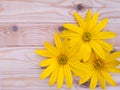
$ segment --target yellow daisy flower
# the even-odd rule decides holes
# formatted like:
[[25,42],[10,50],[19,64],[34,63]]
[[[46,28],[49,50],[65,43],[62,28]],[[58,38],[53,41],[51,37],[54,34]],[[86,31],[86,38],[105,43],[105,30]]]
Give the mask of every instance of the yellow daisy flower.
[[47,59],[43,60],[39,65],[42,67],[47,67],[42,73],[40,76],[41,79],[43,79],[49,76],[50,76],[49,84],[52,85],[57,81],[57,87],[60,88],[61,88],[64,80],[65,78],[67,86],[70,88],[72,87],[72,72],[74,72],[76,74],[82,74],[82,71],[88,70],[87,66],[84,64],[79,62],[79,61],[81,57],[77,54],[77,49],[76,51],[75,47],[71,47],[71,48],[69,47],[68,42],[67,40],[62,41],[59,35],[57,34],[55,34],[55,46],[54,46],[47,42],[45,42],[45,46],[46,50],[36,50],[36,54],[41,55],[47,57]]
[[83,20],[83,18],[77,13],[75,11],[74,16],[74,17],[77,22],[79,26],[78,26],[74,24],[63,24],[63,27],[68,30],[64,30],[61,35],[64,38],[70,39],[70,46],[74,46],[76,43],[80,48],[80,52],[83,57],[84,61],[87,61],[92,51],[92,50],[96,52],[98,56],[99,55],[103,60],[105,58],[104,53],[105,53],[104,50],[112,50],[112,45],[109,44],[104,41],[106,39],[112,38],[116,36],[116,34],[112,32],[109,31],[101,32],[107,24],[108,20],[108,18],[106,18],[102,20],[99,23],[98,20],[98,13],[95,13],[92,17],[92,12],[91,10],[87,10],[89,11],[87,12],[85,20]]
[[116,60],[119,56],[120,58],[120,52],[114,52],[116,53],[108,54],[107,53],[105,60],[101,59],[101,58],[94,54],[91,55],[90,58],[86,64],[89,66],[90,70],[90,71],[85,74],[85,75],[81,77],[81,79],[79,83],[82,84],[89,80],[90,80],[90,88],[93,89],[96,87],[98,81],[99,81],[102,88],[106,88],[106,80],[110,85],[115,86],[116,86],[116,84],[114,80],[112,78],[110,74],[111,73],[117,73],[119,72],[120,74],[120,69],[116,67],[119,65],[120,65],[120,62],[117,60]]

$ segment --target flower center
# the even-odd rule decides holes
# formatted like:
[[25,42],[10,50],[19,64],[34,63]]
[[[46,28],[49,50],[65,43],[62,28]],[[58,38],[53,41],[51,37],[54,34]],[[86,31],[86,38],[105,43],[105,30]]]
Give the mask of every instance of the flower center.
[[58,58],[58,64],[63,65],[65,65],[67,62],[68,58],[64,55],[60,55]]
[[104,65],[102,64],[104,64],[102,60],[98,59],[99,60],[95,60],[94,64],[94,68],[98,70],[99,69]]
[[89,42],[90,41],[92,36],[91,37],[91,33],[87,32],[86,31],[83,35],[83,40],[87,42]]

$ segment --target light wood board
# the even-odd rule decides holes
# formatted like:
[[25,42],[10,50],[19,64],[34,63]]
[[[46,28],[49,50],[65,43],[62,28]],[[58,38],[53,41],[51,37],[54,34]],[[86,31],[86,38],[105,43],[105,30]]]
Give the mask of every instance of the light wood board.
[[[72,15],[74,11],[76,11],[81,15],[84,17],[88,9],[92,9],[94,13],[96,10],[99,14],[99,20],[103,19],[103,18],[107,17],[109,18],[109,22],[105,29],[105,30],[109,30],[117,33],[117,38],[113,39],[107,41],[111,43],[114,45],[115,50],[120,50],[120,8],[120,0],[0,0],[0,66],[1,86],[2,90],[57,90],[56,85],[52,86],[48,86],[48,78],[40,81],[39,76],[40,74],[44,69],[38,66],[39,62],[44,58],[34,54],[34,50],[38,49],[43,48],[43,42],[46,41],[53,43],[53,37],[55,32],[61,32],[63,23],[76,23]],[[73,78],[74,80],[73,88],[70,90],[89,90],[89,88],[78,85],[79,78]],[[117,74],[113,75],[113,76],[117,83],[117,87],[114,88],[110,86],[108,86],[107,90],[119,90],[120,86],[120,74],[115,75]],[[64,82],[63,88],[60,90],[68,90]],[[100,90],[99,86],[97,89]]]

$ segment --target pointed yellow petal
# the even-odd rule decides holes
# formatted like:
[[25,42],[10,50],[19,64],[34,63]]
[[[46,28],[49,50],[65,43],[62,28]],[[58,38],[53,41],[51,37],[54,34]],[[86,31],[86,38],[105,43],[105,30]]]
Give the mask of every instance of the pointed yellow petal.
[[111,51],[113,50],[112,45],[109,44],[102,40],[95,40],[97,43],[101,45],[103,49]]
[[69,44],[67,39],[65,39],[63,40],[62,53],[65,54],[67,57],[69,54],[69,48],[70,50]]
[[57,80],[59,69],[57,66],[56,68],[53,72],[50,77],[49,84],[49,85],[53,85]]
[[60,66],[59,69],[59,71],[57,83],[57,88],[61,88],[63,84],[64,78],[64,74],[63,70],[64,72],[63,66]]
[[36,50],[35,53],[39,55],[48,57],[52,57],[55,56],[46,50]]
[[54,37],[55,39],[55,44],[58,50],[61,51],[62,45],[62,41],[59,35],[57,34],[56,33]]
[[108,73],[109,72],[116,73],[120,73],[120,69],[118,68],[114,68],[110,67],[112,68],[107,68]]
[[98,13],[95,13],[92,18],[91,22],[90,23],[89,29],[90,31],[94,29],[93,28],[96,26],[98,19]]
[[103,30],[105,26],[106,26],[108,22],[108,18],[107,18],[105,19],[104,19],[98,23],[95,27],[95,29],[91,32],[95,34]]
[[77,53],[77,54],[72,57],[71,56],[71,61],[75,61],[73,60],[77,61],[81,61],[80,60],[84,62],[83,60],[83,56],[79,53]]
[[53,71],[53,69],[54,71],[57,65],[57,63],[52,63],[51,65],[47,67],[48,68],[44,70],[40,76],[40,79],[43,79],[49,76]]
[[105,59],[105,54],[103,50],[100,45],[96,42],[95,41],[91,41],[90,44],[93,49],[97,54],[98,55],[103,59]]
[[57,56],[59,52],[58,51],[54,46],[47,42],[44,43],[44,44],[47,50],[53,54],[53,55]]
[[86,16],[85,20],[87,24],[88,25],[89,25],[91,20],[92,14],[92,10],[88,10]]
[[86,42],[86,46],[84,47],[86,47],[84,51],[83,50],[84,54],[84,62],[88,61],[89,58],[91,54],[91,47],[88,42],[87,44]]
[[64,66],[64,70],[66,82],[67,85],[70,89],[72,86],[72,74],[70,68],[71,67],[67,64],[65,65]]
[[83,42],[79,39],[71,39],[69,42],[70,48],[71,46],[69,55],[71,58],[75,56],[76,58],[76,55],[78,52]]
[[84,42],[79,51],[80,55],[84,56],[83,57],[84,62],[86,62],[90,56],[91,52],[91,47],[89,43],[90,42]]
[[69,64],[73,67],[78,69],[79,70],[86,71],[84,72],[89,71],[89,68],[86,64],[82,63],[81,62],[76,60],[77,61],[70,61]]
[[81,28],[74,24],[63,24],[63,27],[69,30],[77,33],[82,34],[83,32],[82,28]]
[[102,70],[101,72],[104,77],[110,85],[115,86],[116,86],[116,84],[114,80],[113,79],[110,74],[105,71]]
[[76,12],[74,14],[75,21],[76,20],[80,27],[81,25],[82,29],[86,29],[86,24],[82,17]]
[[61,35],[62,38],[81,38],[81,35],[79,33],[75,33],[71,31],[67,30],[64,30]]
[[119,65],[120,65],[120,61],[107,59],[106,61],[105,59],[106,65],[104,66],[109,67],[115,67]]
[[79,82],[79,84],[82,84],[86,82],[91,78],[91,74],[89,73],[85,73],[84,76],[82,76]]
[[102,73],[98,73],[98,78],[100,82],[100,86],[104,89],[106,88],[106,84],[105,80],[101,74]]
[[96,88],[96,87],[98,80],[98,76],[96,72],[92,75],[92,77],[90,83],[90,88],[92,89]]
[[106,39],[113,38],[117,35],[113,32],[99,32],[99,33],[93,36],[92,39]]
[[64,39],[63,44],[62,52],[64,55],[68,57],[69,55],[69,51],[70,47],[68,43],[68,40],[66,39]]
[[71,66],[71,69],[74,74],[81,77],[85,75],[83,74],[86,72],[82,71],[79,71],[79,69]]
[[102,20],[95,26],[95,29],[91,32],[95,34],[103,30],[107,24],[108,22],[108,18],[106,18]]
[[81,46],[79,52],[77,53],[80,53],[80,56],[84,57],[84,56],[86,52],[84,52],[86,48],[86,43],[84,42]]
[[111,61],[115,60],[120,57],[120,52],[115,52],[111,54],[107,57],[108,60]]
[[41,61],[39,65],[42,67],[45,67],[51,64],[51,62],[56,62],[54,58],[49,58],[51,59],[46,59],[42,61]]
[[73,38],[69,40],[69,43],[70,47],[75,48],[76,47],[78,49],[82,46],[83,42],[82,38]]

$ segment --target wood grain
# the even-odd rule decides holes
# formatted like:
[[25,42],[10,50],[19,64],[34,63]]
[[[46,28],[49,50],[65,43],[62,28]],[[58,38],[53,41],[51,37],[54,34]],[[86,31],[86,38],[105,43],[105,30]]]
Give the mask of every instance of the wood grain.
[[2,8],[2,11],[0,11],[0,22],[39,22],[43,23],[48,22],[69,22],[74,22],[72,15],[73,12],[75,11],[79,12],[83,17],[88,9],[92,9],[94,12],[97,11],[98,11],[101,17],[100,18],[108,17],[112,20],[116,20],[114,21],[119,22],[120,20],[120,3],[119,1],[109,0],[52,0],[54,1],[48,0],[0,0],[0,8]]
[[[60,24],[61,23],[48,24],[49,23],[45,24],[29,23],[0,23],[0,47],[5,47],[9,46],[10,47],[17,46],[21,47],[20,46],[24,47],[23,46],[27,47],[28,46],[43,46],[44,41],[48,41],[52,43],[54,42],[54,38],[53,40],[54,34],[55,32],[59,32],[61,31],[60,28],[62,25],[62,23]],[[105,30],[109,30],[114,32],[117,33],[117,37],[113,39],[110,39],[109,42],[115,45],[113,46],[115,47],[119,47],[120,45],[119,40],[120,36],[120,32],[119,31],[120,25],[119,25],[120,23],[109,22],[105,29]]]
[[8,24],[0,24],[0,44],[1,48],[3,46],[39,46],[43,45],[44,40],[45,41],[48,41],[53,42],[54,33],[59,31],[59,26],[62,26],[59,24],[33,24],[29,23],[25,24],[15,23],[12,23]]
[[[0,56],[4,56],[1,58],[0,59],[0,63],[2,70],[2,90],[48,90],[49,87],[49,90],[55,90],[57,89],[56,86],[51,86],[53,87],[48,86],[48,79],[42,80],[39,79],[39,74],[44,70],[38,66],[38,64],[43,58],[34,54],[34,50],[39,49],[41,48],[39,47],[28,47],[26,48],[22,47],[18,48],[12,47],[14,48],[4,48],[0,49]],[[66,90],[66,86],[64,84],[63,87],[61,90]],[[75,88],[74,85],[73,88]]]
[[[108,41],[108,42],[113,43],[115,50],[120,50],[120,30],[119,32],[120,26],[120,0],[0,0],[0,74],[1,84],[2,90],[57,90],[56,85],[52,86],[48,86],[48,78],[44,80],[39,80],[39,74],[44,70],[38,66],[38,63],[44,58],[34,54],[34,50],[38,49],[43,48],[43,42],[46,41],[53,43],[53,37],[55,32],[59,32],[63,29],[61,27],[63,23],[76,23],[72,16],[73,12],[77,11],[83,17],[84,17],[88,9],[92,9],[94,13],[95,11],[99,12],[99,20],[103,19],[103,18],[107,17],[109,18],[109,22],[105,29],[112,31],[117,33],[117,37],[115,39],[109,40]],[[73,78],[74,84],[73,83],[73,88],[70,90],[89,90],[89,88],[87,87],[82,86],[78,85],[79,78]],[[113,88],[108,85],[107,88],[109,90],[119,90],[120,86],[120,74],[115,74],[113,76],[117,83],[117,87]],[[64,82],[63,88],[60,90],[68,90]],[[96,90],[101,90],[98,86]]]
[[[38,65],[40,61],[44,59],[44,58],[34,54],[34,50],[43,48],[41,47],[18,47],[12,47],[8,48],[0,48],[0,67],[2,68],[1,72],[2,80],[2,90],[57,90],[56,85],[52,86],[48,86],[48,82],[49,80],[48,78],[43,80],[41,80],[39,79],[39,75],[44,69],[39,67]],[[74,84],[73,83],[73,88],[70,90],[88,90],[82,87],[84,86],[82,86],[78,85],[79,78],[73,78]],[[120,75],[113,75],[113,76],[116,81],[119,88],[120,88]],[[62,89],[60,90],[66,90],[67,88],[65,84],[64,84]],[[113,88],[109,86],[108,84],[108,88]],[[118,49],[119,51],[119,48],[115,48]]]

